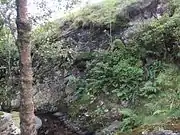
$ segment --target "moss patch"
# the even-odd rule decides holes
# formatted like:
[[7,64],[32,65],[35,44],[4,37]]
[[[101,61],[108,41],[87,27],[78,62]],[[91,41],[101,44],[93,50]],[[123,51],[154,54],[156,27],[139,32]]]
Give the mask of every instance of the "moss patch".
[[0,120],[4,114],[4,113],[0,111]]
[[[102,3],[94,5],[87,6],[79,11],[78,12],[69,14],[66,18],[68,20],[72,22],[73,22],[72,25],[74,27],[88,26],[86,25],[94,24],[98,25],[98,24],[102,26],[109,26],[111,23],[112,25],[114,24],[118,21],[120,22],[117,22],[121,25],[124,25],[124,22],[122,21],[127,21],[122,18],[124,17],[120,17],[119,14],[122,9],[133,2],[137,1],[135,0],[120,0],[122,1],[116,0],[106,0],[102,2]],[[119,19],[120,18],[122,19]]]
[[20,123],[19,112],[12,111],[14,112],[10,113],[12,114],[12,120],[13,120],[15,125],[18,127],[20,127]]

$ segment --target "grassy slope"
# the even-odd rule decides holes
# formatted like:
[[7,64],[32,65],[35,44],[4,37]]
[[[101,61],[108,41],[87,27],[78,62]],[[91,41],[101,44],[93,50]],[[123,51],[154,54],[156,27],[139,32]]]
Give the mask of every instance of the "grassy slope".
[[91,22],[95,24],[104,25],[110,24],[115,22],[116,16],[119,12],[122,9],[131,3],[136,1],[138,0],[104,0],[103,2],[97,5],[94,5],[88,6],[75,13],[73,13],[67,16],[68,19],[73,21],[75,25],[82,23],[84,26],[87,23]]

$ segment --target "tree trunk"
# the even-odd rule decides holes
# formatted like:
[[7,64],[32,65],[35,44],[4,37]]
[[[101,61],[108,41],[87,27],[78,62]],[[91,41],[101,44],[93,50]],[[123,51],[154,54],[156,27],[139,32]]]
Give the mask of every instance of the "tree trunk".
[[16,43],[18,47],[20,56],[20,87],[20,98],[21,96],[20,103],[20,124],[21,134],[24,135],[36,135],[35,122],[34,108],[32,96],[33,96],[33,90],[32,86],[33,78],[32,68],[31,51],[31,38],[30,40],[31,34],[31,24],[29,18],[28,20],[27,4],[27,0],[16,0],[17,12],[17,18],[16,22],[17,28],[17,39]]

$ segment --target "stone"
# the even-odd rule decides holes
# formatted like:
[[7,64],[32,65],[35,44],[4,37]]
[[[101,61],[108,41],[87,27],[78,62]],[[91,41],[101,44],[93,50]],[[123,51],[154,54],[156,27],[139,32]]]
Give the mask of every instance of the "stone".
[[[1,115],[0,122],[0,135],[20,135],[20,125],[19,112],[12,112],[12,114],[3,112],[3,115]],[[35,126],[37,130],[42,126],[42,122],[41,119],[36,116],[35,119],[36,124]]]
[[113,134],[116,130],[118,130],[120,123],[120,121],[116,121],[118,120],[115,121],[110,124],[110,125],[99,132],[98,131],[97,135],[109,135]]
[[14,109],[19,108],[20,104],[20,96],[19,95],[21,94],[16,94],[18,95],[16,99],[11,100],[11,105],[13,108]]
[[[11,115],[12,115],[12,119],[15,125],[20,128],[20,123],[19,112],[17,112],[13,111]],[[42,126],[42,122],[40,118],[36,116],[35,117],[35,121],[36,125],[35,126],[37,130]]]
[[60,117],[64,115],[62,112],[57,112],[53,114],[53,116]]
[[20,135],[20,130],[14,123],[12,119],[12,114],[3,112],[4,113],[1,117],[0,122],[0,135]]
[[39,117],[35,116],[35,121],[36,125],[35,126],[37,131],[42,125],[42,121]]
[[158,19],[163,15],[166,13],[168,13],[168,1],[166,0],[138,0],[138,1],[133,3],[126,7],[122,10],[119,11],[119,15],[120,14],[126,18],[130,19],[129,20],[129,27],[122,32],[122,39],[123,39],[125,43],[127,43],[129,38],[140,29],[141,25],[143,25],[149,23],[154,19]]

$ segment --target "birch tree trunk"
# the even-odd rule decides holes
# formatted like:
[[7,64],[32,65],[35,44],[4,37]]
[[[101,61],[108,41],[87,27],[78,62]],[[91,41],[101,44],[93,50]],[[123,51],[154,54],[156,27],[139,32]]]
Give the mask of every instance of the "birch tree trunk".
[[31,53],[31,24],[29,18],[28,20],[27,4],[27,0],[16,0],[17,14],[16,22],[17,28],[17,39],[16,43],[18,47],[20,55],[20,87],[21,85],[20,92],[20,98],[21,96],[20,103],[20,123],[21,135],[36,135],[35,122],[34,108],[32,96],[33,96],[33,90],[32,86],[33,78],[32,66]]

